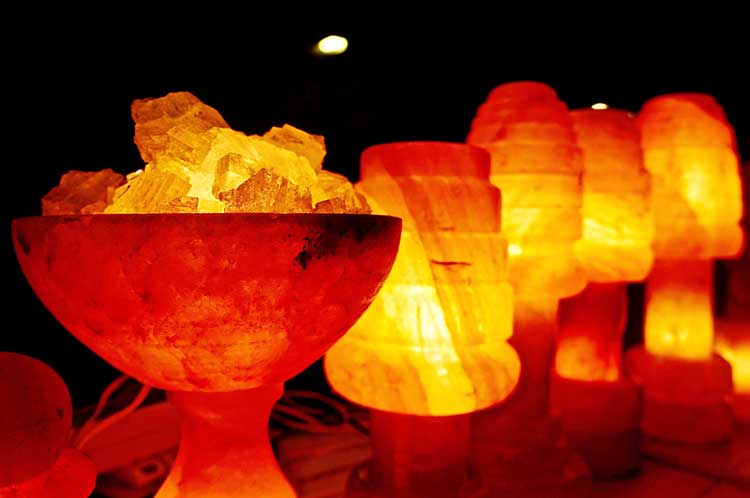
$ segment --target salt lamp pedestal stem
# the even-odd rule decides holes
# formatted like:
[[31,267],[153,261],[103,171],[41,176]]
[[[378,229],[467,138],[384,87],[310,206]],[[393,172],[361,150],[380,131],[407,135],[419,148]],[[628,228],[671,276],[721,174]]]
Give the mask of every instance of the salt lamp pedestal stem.
[[347,497],[411,498],[426,497],[475,497],[483,495],[479,480],[471,474],[468,466],[470,421],[469,415],[437,417],[400,414],[371,409],[370,414],[371,425],[372,459],[352,472],[347,491]]
[[514,332],[509,342],[518,353],[521,360],[521,375],[515,391],[506,401],[494,407],[473,414],[471,432],[472,462],[493,493],[503,493],[524,498],[542,496],[554,492],[558,496],[589,496],[592,476],[580,456],[566,446],[559,423],[548,414],[550,374],[554,351],[554,340],[557,323],[558,300],[552,296],[520,294],[514,302]]
[[249,497],[280,498],[294,498],[296,494],[278,467],[268,439],[268,423],[271,410],[283,391],[283,384],[274,384],[251,389],[226,392],[207,393],[201,392],[169,392],[169,400],[181,414],[182,434],[178,455],[171,472],[155,498],[245,498]]
[[581,294],[562,301],[560,308],[556,358],[550,387],[550,412],[559,419],[571,446],[583,456],[597,478],[611,478],[627,476],[639,467],[638,431],[641,406],[641,394],[638,386],[622,375],[621,347],[627,308],[626,285],[621,283],[592,283]]
[[509,433],[519,430],[517,424],[523,424],[531,419],[535,422],[540,418],[546,419],[548,410],[549,382],[549,373],[554,351],[554,338],[556,326],[557,300],[544,296],[521,296],[516,296],[514,304],[514,328],[513,335],[509,341],[520,357],[522,366],[519,381],[515,390],[508,399],[496,407],[475,413],[472,420],[472,433],[482,438],[501,438],[508,436],[516,438]]
[[727,401],[732,389],[732,373],[730,365],[722,358],[714,354],[714,327],[712,315],[712,262],[708,260],[657,260],[648,280],[646,296],[645,347],[630,348],[626,356],[626,368],[634,381],[642,385],[644,398],[641,431],[647,435],[670,441],[684,443],[700,443],[724,440],[732,434],[732,413]]

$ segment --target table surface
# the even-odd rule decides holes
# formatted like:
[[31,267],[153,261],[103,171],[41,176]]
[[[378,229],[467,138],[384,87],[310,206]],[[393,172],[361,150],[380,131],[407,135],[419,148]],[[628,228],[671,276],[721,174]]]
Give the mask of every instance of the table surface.
[[[328,434],[290,434],[279,439],[276,446],[279,462],[301,498],[334,498],[343,497],[344,486],[352,465],[365,460],[369,454],[369,442],[367,437],[353,430],[344,430]],[[641,471],[634,477],[623,480],[594,482],[592,498],[750,498],[750,489],[716,478],[701,475],[646,459],[643,463]]]

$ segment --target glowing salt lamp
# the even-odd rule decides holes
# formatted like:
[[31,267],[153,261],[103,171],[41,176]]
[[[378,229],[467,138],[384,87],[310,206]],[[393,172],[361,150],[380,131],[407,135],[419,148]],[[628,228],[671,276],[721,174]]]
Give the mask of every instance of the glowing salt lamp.
[[401,225],[395,217],[335,214],[127,214],[119,215],[44,216],[13,220],[12,231],[15,251],[26,278],[45,305],[72,334],[113,365],[145,383],[166,390],[182,417],[182,439],[176,461],[157,497],[166,498],[294,497],[294,492],[278,468],[268,441],[267,424],[271,408],[282,392],[282,382],[305,368],[340,337],[368,306],[388,273],[397,251]]
[[500,191],[489,182],[489,157],[484,150],[462,144],[431,142],[381,144],[364,150],[361,160],[361,181],[357,186],[375,212],[391,214],[403,218],[402,240],[393,269],[373,303],[348,334],[327,352],[325,364],[327,376],[334,389],[349,399],[371,409],[373,460],[351,475],[349,496],[455,496],[477,485],[468,472],[469,414],[505,399],[516,385],[520,367],[517,355],[507,342],[512,332],[512,290],[507,281],[505,240],[500,233]]
[[70,395],[63,381],[55,371],[40,361],[20,354],[0,352],[0,398],[4,406],[0,413],[0,497],[69,498],[87,498],[93,490],[96,478],[96,470],[92,462],[80,453],[67,447],[71,430],[72,410]]
[[711,96],[700,94],[672,94],[654,98],[645,103],[637,118],[641,132],[645,166],[652,175],[652,204],[655,227],[654,246],[656,261],[647,284],[644,348],[636,348],[628,352],[627,365],[632,377],[644,386],[644,410],[641,428],[646,434],[680,442],[714,441],[728,437],[731,431],[731,413],[725,401],[731,388],[731,368],[725,361],[714,354],[714,328],[712,314],[713,258],[734,256],[741,250],[743,236],[739,224],[742,214],[742,196],[734,134],[719,104]]
[[[750,252],[746,246],[744,255],[739,259],[727,262],[725,266],[728,270],[728,290],[723,312],[716,320],[716,337],[715,346],[716,352],[732,366],[733,390],[731,403],[736,420],[746,424],[750,423],[750,285],[750,260],[748,256]],[[747,233],[749,219],[748,214],[749,203],[748,198],[749,190],[746,182],[745,193],[745,229]],[[745,168],[745,179],[749,178],[747,168]]]
[[744,423],[750,423],[750,322],[735,322],[728,320],[717,321],[716,352],[732,366],[733,395],[731,402],[735,418]]
[[491,182],[501,189],[503,197],[502,230],[509,243],[509,276],[515,292],[514,331],[510,343],[520,354],[522,368],[518,388],[506,402],[492,409],[475,414],[472,419],[473,452],[479,460],[489,462],[497,475],[492,476],[498,489],[526,487],[532,495],[540,495],[543,487],[558,489],[576,481],[588,480],[586,467],[575,454],[562,448],[559,442],[560,433],[548,416],[549,384],[559,299],[579,293],[586,285],[586,273],[576,257],[574,247],[582,232],[582,157],[568,109],[549,85],[533,82],[515,82],[501,85],[494,89],[475,117],[467,141],[484,148],[491,153]]
[[637,441],[640,398],[638,387],[622,375],[622,341],[627,310],[626,286],[622,282],[642,280],[648,273],[653,262],[652,242],[653,232],[649,209],[650,181],[643,164],[639,132],[634,119],[626,111],[585,109],[571,113],[584,161],[583,238],[576,243],[576,252],[591,282],[581,294],[561,301],[558,319],[557,348],[551,386],[551,410],[558,416],[571,443],[586,459],[593,472],[601,478],[627,474],[638,465],[639,453]]

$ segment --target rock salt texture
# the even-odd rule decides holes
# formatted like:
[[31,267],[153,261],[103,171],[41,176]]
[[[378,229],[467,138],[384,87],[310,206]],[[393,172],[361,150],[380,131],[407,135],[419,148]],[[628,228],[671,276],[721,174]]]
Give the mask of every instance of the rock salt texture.
[[248,212],[297,213],[370,213],[370,208],[345,177],[321,169],[326,152],[323,136],[311,134],[287,124],[272,128],[262,136],[245,134],[230,127],[217,111],[186,92],[175,92],[160,98],[136,100],[130,109],[135,123],[135,142],[146,164],[144,168],[124,177],[108,170],[95,173],[71,172],[65,175],[61,184],[50,192],[43,201],[43,214],[194,213]]

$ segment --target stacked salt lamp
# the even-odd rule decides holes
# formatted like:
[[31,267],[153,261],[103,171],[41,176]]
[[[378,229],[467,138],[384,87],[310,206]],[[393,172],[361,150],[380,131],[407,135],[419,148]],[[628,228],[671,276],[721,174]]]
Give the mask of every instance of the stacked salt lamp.
[[488,463],[495,471],[495,486],[499,489],[512,488],[517,495],[523,488],[533,496],[540,496],[542,489],[562,490],[589,481],[588,471],[581,458],[564,446],[560,430],[548,416],[549,376],[552,361],[559,299],[577,294],[586,286],[586,273],[575,256],[574,246],[582,232],[582,157],[568,109],[550,86],[534,82],[517,82],[497,86],[479,109],[467,140],[488,150],[491,155],[491,182],[501,189],[503,197],[502,230],[509,243],[509,277],[515,292],[513,346],[520,354],[522,369],[518,387],[508,401],[495,408],[476,414],[472,421],[473,452],[477,459]]
[[93,490],[96,478],[96,471],[92,461],[67,445],[71,431],[72,407],[70,395],[63,381],[55,371],[40,361],[20,354],[0,352],[0,400],[4,404],[0,414],[0,496],[18,498],[87,498]]
[[648,274],[653,262],[652,244],[653,230],[649,209],[650,179],[643,164],[639,132],[634,118],[625,111],[588,109],[571,112],[584,160],[583,238],[576,244],[576,250],[591,282],[581,294],[561,301],[555,365],[551,385],[551,411],[560,417],[563,427],[573,446],[582,454],[597,477],[613,477],[627,474],[636,468],[639,462],[638,427],[640,412],[640,392],[636,385],[622,375],[622,342],[627,311],[626,282],[643,280]]
[[[742,258],[726,263],[729,275],[726,302],[723,312],[716,320],[716,351],[732,365],[733,387],[733,393],[731,401],[735,419],[745,424],[750,423],[750,287],[748,283],[750,279],[750,251],[746,248],[745,253]],[[748,214],[748,196],[749,190],[746,182],[745,197],[745,227],[747,231],[750,220]],[[745,172],[746,178],[750,177],[746,167]]]
[[641,131],[645,166],[652,176],[652,205],[655,227],[654,249],[656,260],[648,280],[646,292],[645,347],[628,351],[626,365],[633,379],[643,385],[644,401],[641,428],[646,435],[670,441],[690,443],[716,441],[727,438],[731,434],[732,418],[726,399],[732,389],[731,365],[714,353],[714,326],[712,314],[713,274],[713,258],[733,257],[741,250],[743,237],[739,224],[742,214],[741,186],[734,134],[721,107],[712,97],[702,94],[672,94],[654,98],[646,102],[636,119]]
[[504,400],[517,383],[520,365],[515,350],[506,342],[512,333],[512,290],[507,280],[506,243],[500,233],[500,191],[489,182],[489,156],[481,149],[462,144],[428,142],[383,144],[365,149],[361,159],[361,182],[356,186],[376,213],[386,213],[403,218],[403,230],[400,248],[392,270],[374,302],[348,334],[328,352],[325,363],[326,374],[334,389],[350,400],[370,408],[373,459],[351,474],[348,496],[410,497],[415,496],[472,496],[479,492],[481,482],[469,468],[469,414]]

